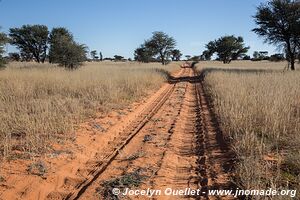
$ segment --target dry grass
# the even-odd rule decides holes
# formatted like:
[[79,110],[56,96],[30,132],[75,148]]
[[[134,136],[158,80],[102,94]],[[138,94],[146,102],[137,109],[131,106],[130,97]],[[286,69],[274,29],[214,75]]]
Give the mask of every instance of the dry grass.
[[[300,82],[300,71],[292,72],[247,72],[231,69],[231,72],[218,69],[207,74],[205,78],[206,89],[212,97],[215,111],[219,118],[221,127],[223,132],[231,137],[233,142],[233,147],[236,152],[239,159],[239,163],[236,170],[239,180],[239,184],[245,188],[250,189],[287,188],[300,190]],[[243,63],[243,67],[250,69],[263,69],[268,65],[273,65],[273,63],[261,63],[253,62],[259,65],[255,67],[254,65],[247,67],[247,63]],[[288,196],[273,196],[272,199],[288,199]],[[233,69],[238,66],[232,66]],[[279,65],[275,67],[280,69]]]
[[151,90],[158,88],[164,81],[169,71],[174,69],[177,65],[172,63],[165,68],[158,64],[118,63],[110,62],[104,62],[100,63],[88,63],[77,71],[70,71],[47,64],[21,63],[11,63],[7,69],[0,71],[0,158],[6,158],[12,156],[12,152],[17,153],[26,153],[31,155],[37,153],[42,153],[50,147],[51,140],[59,141],[67,139],[71,137],[74,130],[74,125],[86,118],[93,116],[97,112],[107,112],[111,110],[120,108],[144,96]]
[[[239,69],[258,70],[275,70],[282,71],[286,70],[288,65],[286,61],[279,62],[259,61],[242,61],[236,60],[238,61],[233,61],[229,63],[231,64],[223,64],[222,62],[218,61],[201,61],[196,65],[198,66],[204,68],[202,67],[209,68],[215,68],[234,69]],[[299,69],[300,65],[298,64],[296,64],[296,69]]]

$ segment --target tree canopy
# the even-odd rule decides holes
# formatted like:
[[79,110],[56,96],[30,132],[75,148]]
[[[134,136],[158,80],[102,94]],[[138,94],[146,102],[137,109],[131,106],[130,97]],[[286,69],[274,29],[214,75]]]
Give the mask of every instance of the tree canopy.
[[250,47],[245,47],[244,41],[242,37],[236,37],[233,35],[229,36],[224,36],[214,41],[210,41],[206,46],[207,50],[204,51],[204,57],[208,60],[210,60],[211,56],[215,53],[217,53],[218,59],[222,61],[224,62],[222,63],[230,63],[232,59],[233,60],[243,57]]
[[163,32],[157,31],[159,32],[153,32],[153,33],[152,37],[148,40],[145,41],[141,46],[136,49],[134,54],[135,60],[144,62],[148,62],[154,59],[155,57],[159,59],[163,65],[167,64],[167,62],[172,53],[172,52],[175,48],[176,42],[174,38],[170,36]]
[[172,61],[180,61],[180,59],[182,55],[183,54],[179,51],[181,50],[175,49],[171,51]]
[[253,54],[253,60],[257,61],[262,60],[267,60],[269,58],[268,55],[268,51],[254,51]]
[[120,61],[124,59],[124,57],[119,55],[114,55],[114,60],[116,61]]
[[90,53],[92,61],[93,60],[97,60],[99,57],[97,55],[97,50],[92,50]]
[[86,54],[87,50],[85,45],[79,44],[74,41],[73,36],[66,28],[58,27],[60,28],[53,28],[50,34],[49,39],[50,46],[49,53],[49,62],[52,63],[58,63],[58,64],[67,68],[72,69],[76,68],[81,65],[82,62],[86,60]]
[[37,62],[44,62],[46,58],[46,56],[48,37],[49,32],[47,26],[41,25],[24,25],[20,28],[12,28],[9,30],[10,42],[12,45],[16,45],[18,49],[22,52],[26,53],[27,55],[30,54],[34,57]]
[[145,46],[145,44],[143,44],[135,50],[134,55],[134,60],[141,62],[145,62],[147,63],[152,61],[156,59],[153,58],[154,55],[152,51]]
[[294,65],[297,55],[299,55],[300,27],[300,2],[291,0],[272,0],[257,7],[257,12],[254,17],[257,28],[254,28],[253,31],[260,36],[264,37],[266,42],[277,45],[280,47],[283,47],[286,53],[286,57],[290,64],[292,70],[296,70]]

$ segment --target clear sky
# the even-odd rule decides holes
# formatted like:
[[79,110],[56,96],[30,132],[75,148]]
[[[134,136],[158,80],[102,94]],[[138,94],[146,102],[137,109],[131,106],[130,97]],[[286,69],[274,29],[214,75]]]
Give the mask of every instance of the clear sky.
[[[255,26],[252,16],[256,13],[256,7],[264,0],[0,0],[0,14],[2,30],[7,33],[10,27],[19,27],[25,24],[42,24],[46,25],[50,28],[60,26],[68,28],[73,34],[75,38],[78,42],[86,44],[90,50],[102,51],[104,57],[109,57],[116,54],[128,57],[133,57],[134,49],[140,45],[146,39],[150,37],[153,31],[163,31],[176,39],[178,47],[184,55],[200,55],[204,49],[204,45],[209,41],[224,35],[230,35],[243,36],[246,44],[250,46],[251,48],[248,54],[252,55],[253,51],[258,50],[264,50],[269,51],[269,54],[276,52],[276,47],[264,44],[262,39],[251,31]],[[7,47],[8,51],[14,51],[12,47]]]

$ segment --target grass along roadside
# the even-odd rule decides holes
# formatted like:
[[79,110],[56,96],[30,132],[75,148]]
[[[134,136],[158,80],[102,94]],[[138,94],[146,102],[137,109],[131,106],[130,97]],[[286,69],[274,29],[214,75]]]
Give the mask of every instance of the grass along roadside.
[[105,113],[113,109],[117,109],[125,106],[132,102],[137,100],[144,96],[151,90],[157,89],[166,79],[169,72],[177,67],[177,64],[171,64],[166,67],[159,64],[120,63],[104,62],[99,63],[88,63],[78,70],[70,71],[59,68],[49,64],[16,63],[12,63],[4,70],[0,71],[0,158],[11,158],[15,156],[15,153],[40,154],[48,150],[54,140],[57,142],[71,138],[74,131],[74,125],[95,114],[101,112]]
[[[282,73],[276,72],[262,73],[252,73],[215,71],[207,74],[205,78],[205,85],[206,91],[212,98],[215,111],[219,119],[222,131],[232,139],[233,147],[239,159],[239,163],[236,169],[238,180],[238,184],[246,189],[266,189],[270,187],[280,189],[284,188],[297,189],[299,199],[300,184],[300,88],[300,71]],[[275,196],[271,199],[286,199],[286,196]]]

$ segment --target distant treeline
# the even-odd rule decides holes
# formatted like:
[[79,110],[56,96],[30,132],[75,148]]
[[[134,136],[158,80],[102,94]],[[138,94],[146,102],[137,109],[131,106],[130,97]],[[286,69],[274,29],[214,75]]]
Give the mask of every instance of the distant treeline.
[[81,62],[86,60],[87,47],[83,44],[80,44],[75,41],[73,36],[71,32],[63,27],[53,28],[50,32],[47,26],[43,25],[24,25],[19,28],[10,28],[8,36],[4,34],[3,35],[4,40],[3,44],[8,43],[14,46],[16,46],[19,52],[13,52],[8,54],[10,60],[33,61],[44,63],[47,59],[51,63],[56,63],[67,68],[73,69],[78,67],[81,63]]
[[[256,61],[263,60],[278,61],[286,59],[289,63],[291,69],[295,70],[295,60],[300,57],[300,2],[292,0],[271,0],[257,7],[257,11],[253,18],[257,27],[251,30],[265,39],[265,42],[276,45],[283,50],[284,54],[276,54],[269,56],[267,51],[255,51],[252,58],[246,54],[251,47],[245,45],[243,37],[231,35],[226,35],[215,40],[209,42],[205,45],[205,49],[200,56],[194,56],[186,55],[186,60],[198,61],[203,60],[211,60],[213,57],[225,63],[229,63],[233,60],[249,60]],[[56,63],[67,68],[73,69],[79,67],[83,61],[99,61],[106,60],[123,61],[132,60],[116,54],[113,58],[103,58],[102,51],[98,54],[96,50],[90,51],[90,58],[87,57],[88,50],[87,46],[76,42],[71,32],[63,27],[53,28],[50,32],[47,26],[43,25],[23,25],[22,27],[9,29],[9,34],[0,33],[0,66],[3,66],[4,61],[3,57],[4,49],[4,45],[8,43],[17,47],[19,52],[9,53],[8,59],[13,60],[45,62],[47,60],[51,63]],[[134,60],[141,62],[160,62],[164,65],[172,61],[177,61],[181,60],[182,54],[179,49],[176,49],[176,42],[174,38],[163,32],[158,31],[153,33],[152,37],[142,43],[134,52]]]

